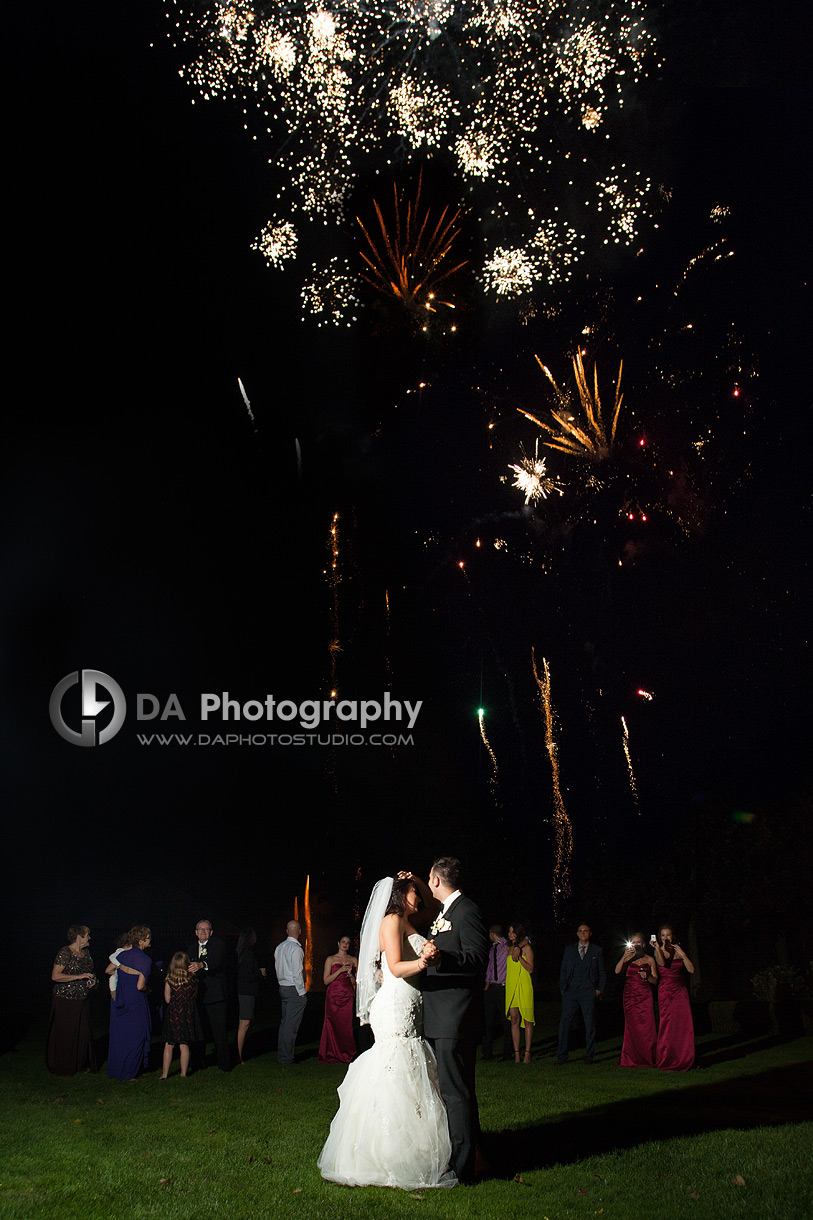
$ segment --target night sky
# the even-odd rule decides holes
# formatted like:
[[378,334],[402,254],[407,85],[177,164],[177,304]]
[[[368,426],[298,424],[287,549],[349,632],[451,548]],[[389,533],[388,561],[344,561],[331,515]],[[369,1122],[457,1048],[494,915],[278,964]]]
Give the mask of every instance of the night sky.
[[[251,922],[269,936],[287,916],[308,872],[325,928],[346,923],[376,877],[402,867],[426,871],[435,853],[459,853],[490,918],[524,918],[552,937],[553,799],[541,706],[530,655],[549,660],[563,798],[573,828],[572,897],[559,903],[566,924],[586,913],[606,938],[663,917],[709,929],[748,918],[767,964],[787,917],[809,926],[809,544],[808,194],[804,148],[811,98],[801,38],[780,6],[743,3],[653,5],[665,67],[638,97],[632,137],[641,163],[670,193],[632,250],[590,262],[552,311],[539,295],[533,317],[485,300],[474,277],[482,237],[471,219],[462,225],[459,332],[427,340],[366,287],[356,328],[318,328],[302,318],[295,275],[271,270],[250,246],[270,215],[277,184],[264,146],[231,103],[193,104],[159,3],[90,0],[7,10],[7,261],[13,316],[6,358],[2,664],[6,893],[14,925],[46,963],[72,920],[111,930],[137,922],[178,930],[207,914],[224,931]],[[246,699],[327,697],[334,637],[336,677],[343,698],[423,700],[411,747],[216,748],[138,745],[135,693],[177,694],[188,720],[159,730],[216,733],[199,720],[200,691]],[[590,326],[585,364],[597,363],[605,400],[624,359],[618,450],[591,492],[584,468],[550,457],[568,490],[527,510],[508,470],[539,433],[515,408],[543,416],[555,403],[534,356],[572,383],[568,354]],[[94,667],[116,678],[129,699],[125,728],[106,746],[81,750],[59,739],[47,716],[50,691],[65,674]],[[426,198],[433,207],[463,200],[444,174],[427,171]],[[330,584],[329,529],[339,513],[339,584]],[[709,899],[712,866],[732,893],[727,908]],[[479,706],[498,765],[498,785],[477,725]],[[352,202],[362,212],[380,184],[362,181]],[[733,257],[694,259],[723,238]],[[635,795],[623,750],[621,716],[628,726]],[[256,431],[238,391],[239,375],[251,399]],[[729,208],[723,225],[709,219],[717,204]],[[346,249],[358,244],[350,215]]]

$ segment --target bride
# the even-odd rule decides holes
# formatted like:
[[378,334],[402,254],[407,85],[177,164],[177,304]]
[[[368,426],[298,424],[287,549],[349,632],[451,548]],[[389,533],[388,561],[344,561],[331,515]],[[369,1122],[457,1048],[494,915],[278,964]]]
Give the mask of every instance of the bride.
[[362,1023],[371,1023],[376,1041],[372,1048],[350,1064],[339,1090],[340,1105],[317,1163],[324,1179],[342,1184],[392,1186],[408,1190],[456,1185],[456,1178],[448,1169],[451,1149],[446,1114],[439,1090],[436,1057],[422,1036],[422,996],[415,983],[426,967],[432,948],[409,922],[418,911],[422,897],[436,906],[427,886],[411,874],[400,873],[396,879],[384,878],[375,885],[362,925],[358,973],[357,1010]]

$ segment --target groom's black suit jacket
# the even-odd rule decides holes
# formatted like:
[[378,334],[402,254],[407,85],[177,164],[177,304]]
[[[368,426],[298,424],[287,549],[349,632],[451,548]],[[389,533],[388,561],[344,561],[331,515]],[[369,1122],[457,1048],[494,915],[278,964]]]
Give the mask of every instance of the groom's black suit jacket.
[[444,917],[451,925],[449,931],[439,932],[432,938],[441,955],[439,963],[428,967],[422,976],[424,1034],[428,1038],[459,1038],[465,1041],[476,1041],[482,1017],[482,1004],[476,1002],[482,995],[488,951],[490,946],[482,916],[476,904],[464,895],[460,895],[446,911]]

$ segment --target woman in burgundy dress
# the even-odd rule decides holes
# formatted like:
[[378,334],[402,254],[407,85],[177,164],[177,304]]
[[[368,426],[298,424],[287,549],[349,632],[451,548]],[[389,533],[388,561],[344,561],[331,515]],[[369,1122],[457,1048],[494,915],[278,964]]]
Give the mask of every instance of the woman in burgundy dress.
[[179,1046],[180,1060],[180,1075],[185,1078],[188,1074],[191,1043],[203,1041],[205,1035],[201,1024],[196,1001],[198,986],[188,971],[190,960],[186,952],[176,952],[171,960],[164,987],[165,1010],[163,1032],[165,1042],[161,1079],[167,1079],[175,1047]]
[[656,1034],[653,997],[658,980],[658,972],[654,959],[645,952],[643,936],[635,932],[615,968],[615,974],[625,973],[623,1000],[625,1019],[625,1028],[620,1065],[632,1067],[655,1067]]
[[323,981],[326,987],[325,1016],[318,1057],[320,1062],[333,1063],[350,1063],[356,1055],[356,1047],[353,1035],[354,992],[354,978],[358,963],[356,958],[349,955],[350,937],[345,935],[338,942],[338,952],[326,958],[323,974]]
[[658,993],[660,1016],[656,1053],[656,1066],[661,1069],[683,1071],[691,1069],[695,1060],[695,1043],[687,974],[694,974],[694,966],[682,948],[673,941],[673,929],[667,924],[660,927],[655,948],[655,957],[660,971],[660,983]]

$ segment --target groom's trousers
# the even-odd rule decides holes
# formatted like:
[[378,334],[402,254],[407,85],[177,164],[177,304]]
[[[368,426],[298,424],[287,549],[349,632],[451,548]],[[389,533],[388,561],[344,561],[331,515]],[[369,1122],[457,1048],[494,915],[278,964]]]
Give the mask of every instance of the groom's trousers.
[[436,1038],[429,1040],[437,1058],[440,1092],[446,1106],[451,1142],[451,1157],[450,1166],[462,1184],[474,1181],[475,1151],[480,1131],[475,1085],[476,1044],[456,1039]]

